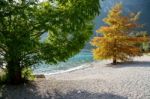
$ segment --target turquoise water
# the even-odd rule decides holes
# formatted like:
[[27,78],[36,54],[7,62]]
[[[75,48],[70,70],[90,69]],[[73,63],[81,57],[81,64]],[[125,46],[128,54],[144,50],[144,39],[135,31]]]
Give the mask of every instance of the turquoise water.
[[57,64],[53,65],[44,64],[40,64],[33,69],[33,72],[36,74],[46,74],[53,73],[61,71],[70,69],[76,67],[80,66],[86,63],[92,62],[93,61],[93,57],[91,52],[89,51],[81,51],[80,53],[71,58],[65,62],[61,62]]

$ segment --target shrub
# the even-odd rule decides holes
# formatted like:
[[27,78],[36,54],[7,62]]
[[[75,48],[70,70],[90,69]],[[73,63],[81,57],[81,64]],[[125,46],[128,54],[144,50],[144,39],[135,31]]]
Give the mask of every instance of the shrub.
[[22,72],[22,78],[26,79],[24,80],[29,80],[30,81],[35,79],[34,75],[33,74],[32,69],[28,67],[27,67],[23,69]]

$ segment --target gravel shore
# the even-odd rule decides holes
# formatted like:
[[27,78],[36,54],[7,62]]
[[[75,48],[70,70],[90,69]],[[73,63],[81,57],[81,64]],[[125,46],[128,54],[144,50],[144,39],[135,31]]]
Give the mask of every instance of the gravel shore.
[[70,72],[63,73],[59,74],[46,76],[46,79],[38,79],[30,84],[26,85],[14,86],[2,86],[0,92],[0,99],[150,99],[150,56],[141,56],[143,57],[139,57],[133,58],[134,62],[129,62],[117,65],[116,66],[110,65],[110,61],[93,62],[89,64],[89,67],[82,69]]

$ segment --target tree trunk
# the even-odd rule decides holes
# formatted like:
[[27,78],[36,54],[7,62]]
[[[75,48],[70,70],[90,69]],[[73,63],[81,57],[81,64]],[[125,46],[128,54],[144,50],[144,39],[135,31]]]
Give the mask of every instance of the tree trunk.
[[116,65],[117,63],[117,62],[116,58],[113,58],[113,65]]
[[20,61],[9,61],[7,67],[8,72],[7,70],[8,83],[11,84],[19,84],[23,83],[23,79],[21,75],[22,75],[21,71],[22,72],[19,62]]
[[116,42],[117,43],[115,38],[114,43],[114,50],[115,48],[114,52],[113,61],[113,65],[116,65],[117,63],[116,54],[117,56],[116,46],[117,46]]

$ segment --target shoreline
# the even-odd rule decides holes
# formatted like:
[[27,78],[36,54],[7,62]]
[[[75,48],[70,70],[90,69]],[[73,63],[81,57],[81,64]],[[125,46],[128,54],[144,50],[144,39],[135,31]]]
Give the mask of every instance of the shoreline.
[[85,63],[76,67],[71,68],[66,70],[60,70],[56,72],[52,73],[34,73],[34,75],[39,76],[37,75],[43,76],[41,75],[45,76],[46,79],[48,76],[57,75],[65,73],[68,73],[73,72],[79,70],[85,69],[89,67],[90,67],[90,65],[94,62],[95,62],[94,60],[93,62]]
[[[144,56],[134,57],[132,61],[128,61],[121,64],[113,65],[111,64],[111,60],[104,60],[98,61],[94,61],[90,63],[89,63],[82,65],[86,67],[79,66],[79,68],[77,67],[76,66],[74,70],[74,68],[72,69],[67,70],[60,72],[54,73],[47,75],[44,76],[48,79],[48,78],[52,78],[61,79],[63,78],[63,80],[73,80],[71,79],[75,80],[73,79],[77,80],[79,78],[79,79],[81,78],[82,80],[82,77],[80,77],[81,75],[85,74],[89,75],[92,72],[94,72],[94,70],[91,70],[97,68],[95,71],[98,71],[99,69],[99,72],[103,71],[103,69],[110,69],[119,68],[117,69],[124,68],[140,68],[138,69],[146,68],[150,67],[150,56],[148,55],[142,55]],[[103,76],[99,74],[98,74],[97,76]],[[89,74],[87,73],[90,72]]]
[[[96,62],[101,64],[104,65],[112,65],[111,62],[111,60],[102,60],[98,61],[94,61],[87,63],[85,63],[76,67],[71,68],[64,70],[58,70],[57,72],[47,73],[34,73],[34,75],[44,75],[46,78],[46,76],[57,75],[65,73],[68,73],[80,70],[90,67],[92,64],[96,63]],[[138,61],[140,61],[139,62],[143,59],[141,57],[150,57],[149,55],[144,55],[142,56],[133,57],[133,60],[131,61],[126,61],[128,62],[126,63],[131,62],[131,64]],[[142,59],[140,60],[139,60],[140,58]],[[120,65],[122,64],[117,64]],[[116,66],[117,68],[117,65]]]

